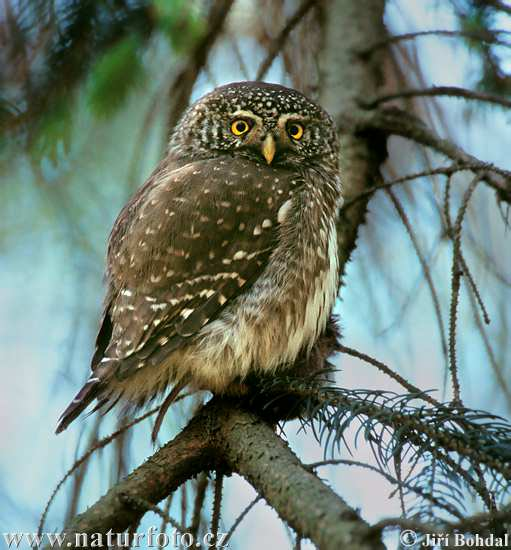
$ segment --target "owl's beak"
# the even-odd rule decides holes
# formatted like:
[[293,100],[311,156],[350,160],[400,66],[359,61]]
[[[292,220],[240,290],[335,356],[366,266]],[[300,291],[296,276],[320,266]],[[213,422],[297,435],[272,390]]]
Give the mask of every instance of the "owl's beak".
[[275,155],[276,150],[276,146],[274,138],[271,134],[267,134],[262,144],[261,151],[268,164],[272,164],[271,163]]

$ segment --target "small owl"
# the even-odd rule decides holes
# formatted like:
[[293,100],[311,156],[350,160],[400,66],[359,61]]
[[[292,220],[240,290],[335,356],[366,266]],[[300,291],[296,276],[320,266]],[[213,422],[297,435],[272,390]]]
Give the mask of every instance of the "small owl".
[[107,290],[105,306],[89,378],[60,418],[57,433],[63,430],[96,398],[96,409],[107,411],[119,401],[138,407],[157,397],[165,397],[157,422],[158,426],[167,408],[184,387],[222,394],[238,392],[246,379],[292,369],[301,356],[307,358],[320,336],[325,333],[338,288],[338,267],[336,221],[341,200],[341,187],[338,169],[338,142],[332,118],[319,106],[292,88],[260,82],[240,82],[218,87],[188,108],[171,137],[167,155],[120,213],[110,235],[107,259]]

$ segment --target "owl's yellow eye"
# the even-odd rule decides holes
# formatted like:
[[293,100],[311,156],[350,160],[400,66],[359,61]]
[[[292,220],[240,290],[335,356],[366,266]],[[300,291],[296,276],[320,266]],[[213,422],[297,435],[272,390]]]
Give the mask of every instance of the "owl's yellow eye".
[[290,123],[287,127],[287,131],[290,137],[294,139],[295,140],[299,140],[303,136],[304,130],[303,126],[297,123]]
[[240,136],[246,133],[250,130],[250,126],[246,120],[242,119],[237,119],[232,122],[231,127],[231,131],[234,135],[239,136]]

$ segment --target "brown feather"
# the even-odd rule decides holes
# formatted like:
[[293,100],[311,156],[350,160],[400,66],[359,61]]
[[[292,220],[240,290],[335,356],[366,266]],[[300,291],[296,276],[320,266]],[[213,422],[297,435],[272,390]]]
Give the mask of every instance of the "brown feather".
[[57,427],[55,433],[58,434],[65,430],[87,407],[99,394],[100,389],[100,385],[98,381],[94,380],[88,380],[76,395],[73,400],[68,406],[59,418]]

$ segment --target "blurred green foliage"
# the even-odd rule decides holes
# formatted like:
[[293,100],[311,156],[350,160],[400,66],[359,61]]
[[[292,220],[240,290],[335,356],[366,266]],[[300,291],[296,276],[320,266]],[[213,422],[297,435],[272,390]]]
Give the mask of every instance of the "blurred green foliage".
[[94,62],[89,73],[86,85],[86,93],[89,104],[94,114],[101,116],[108,116],[122,106],[130,91],[141,82],[145,75],[140,53],[143,42],[140,36],[135,33],[124,38],[105,52]]
[[73,111],[72,110],[72,96],[61,98],[50,105],[47,111],[43,113],[37,125],[37,129],[33,135],[33,139],[31,143],[30,152],[35,161],[47,158],[56,164],[60,156],[65,155],[69,152],[70,143],[72,132]]
[[504,61],[511,61],[511,50],[509,45],[504,47],[498,43],[509,38],[510,30],[501,28],[501,18],[494,5],[478,0],[452,0],[457,14],[461,30],[485,39],[465,37],[465,43],[480,60],[481,68],[480,75],[475,85],[476,89],[486,92],[507,96],[511,95],[511,75],[504,67]]
[[189,51],[206,30],[206,23],[202,17],[195,3],[185,0],[154,0],[154,6],[160,30],[165,34],[172,48],[176,53],[181,54]]
[[[4,60],[7,70],[0,70],[0,140],[17,138],[35,159],[47,158],[54,163],[69,152],[71,127],[75,123],[76,101],[81,94],[85,95],[86,103],[94,117],[109,118],[119,110],[134,91],[144,86],[147,78],[148,53],[151,44],[164,40],[171,49],[167,58],[169,70],[181,58],[185,59],[208,28],[204,13],[206,4],[202,1],[172,0],[119,0],[115,2],[66,2],[56,5],[50,0],[39,0],[37,7],[38,17],[21,2],[17,12],[12,4],[12,17],[5,22],[9,45],[0,54],[0,65]],[[37,57],[28,61],[24,52],[37,46],[39,53]]]

